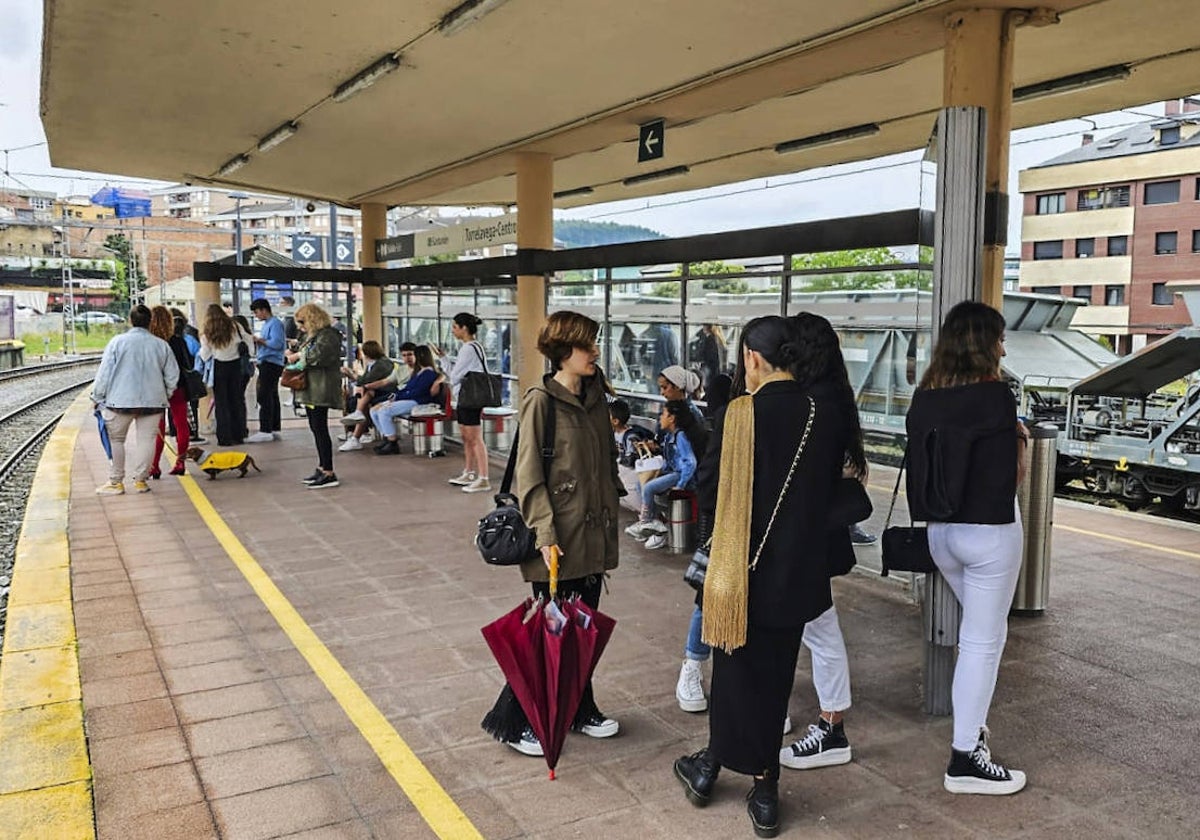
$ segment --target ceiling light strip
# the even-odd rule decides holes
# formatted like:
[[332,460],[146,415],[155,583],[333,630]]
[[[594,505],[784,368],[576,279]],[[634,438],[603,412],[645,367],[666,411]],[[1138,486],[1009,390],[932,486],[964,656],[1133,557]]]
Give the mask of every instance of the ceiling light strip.
[[224,177],[244,167],[249,161],[249,156],[241,154],[228,160],[218,169],[216,173],[218,177]]
[[684,165],[669,168],[632,176],[624,179],[622,182],[624,186],[633,186],[649,182],[681,176],[690,173],[690,168]]
[[783,154],[823,146],[835,144],[876,135],[880,132],[880,126],[876,123],[868,123],[788,141],[775,145],[775,153]]
[[560,199],[588,195],[592,194],[595,190],[590,185],[582,187],[564,190],[553,193],[553,198]]
[[332,95],[332,99],[336,102],[343,102],[369,87],[381,78],[396,70],[401,65],[399,53],[389,53],[337,87]]
[[298,123],[290,121],[280,126],[262,138],[257,145],[258,152],[267,152],[294,136],[298,129]]
[[1126,64],[1118,64],[1066,76],[1013,89],[1013,101],[1018,102],[1075,91],[1126,79],[1131,75],[1131,67]]
[[507,0],[465,0],[442,17],[437,26],[438,30],[445,36],[450,36],[460,31],[483,17],[503,4]]

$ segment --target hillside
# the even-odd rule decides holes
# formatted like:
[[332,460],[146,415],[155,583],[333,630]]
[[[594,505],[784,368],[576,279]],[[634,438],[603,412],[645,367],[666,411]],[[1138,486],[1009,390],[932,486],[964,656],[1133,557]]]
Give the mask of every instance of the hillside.
[[582,220],[556,219],[554,223],[554,237],[565,243],[567,248],[585,247],[666,238],[663,234],[648,228],[634,225],[627,225],[610,222],[594,222]]

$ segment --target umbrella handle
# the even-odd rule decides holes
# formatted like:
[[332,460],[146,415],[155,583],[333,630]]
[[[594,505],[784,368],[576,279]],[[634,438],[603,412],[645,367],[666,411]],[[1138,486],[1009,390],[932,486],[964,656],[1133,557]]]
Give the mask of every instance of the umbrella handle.
[[550,549],[549,576],[549,591],[551,599],[557,598],[559,566],[559,549],[557,545],[552,545]]

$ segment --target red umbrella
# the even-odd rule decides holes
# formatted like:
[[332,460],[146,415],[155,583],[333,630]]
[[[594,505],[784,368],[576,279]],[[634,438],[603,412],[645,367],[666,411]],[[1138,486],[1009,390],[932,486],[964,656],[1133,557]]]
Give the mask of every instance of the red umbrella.
[[615,626],[615,620],[586,606],[577,598],[557,599],[557,550],[551,559],[550,602],[527,598],[524,603],[481,630],[542,747],[551,778],[555,778],[555,769],[567,732],[576,713],[585,688]]

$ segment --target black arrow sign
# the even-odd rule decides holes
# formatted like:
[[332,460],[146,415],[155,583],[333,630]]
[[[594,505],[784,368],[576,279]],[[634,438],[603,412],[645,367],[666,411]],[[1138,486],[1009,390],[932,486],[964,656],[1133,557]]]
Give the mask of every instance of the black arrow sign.
[[665,134],[664,122],[662,119],[643,124],[639,128],[638,163],[659,159],[664,156]]

